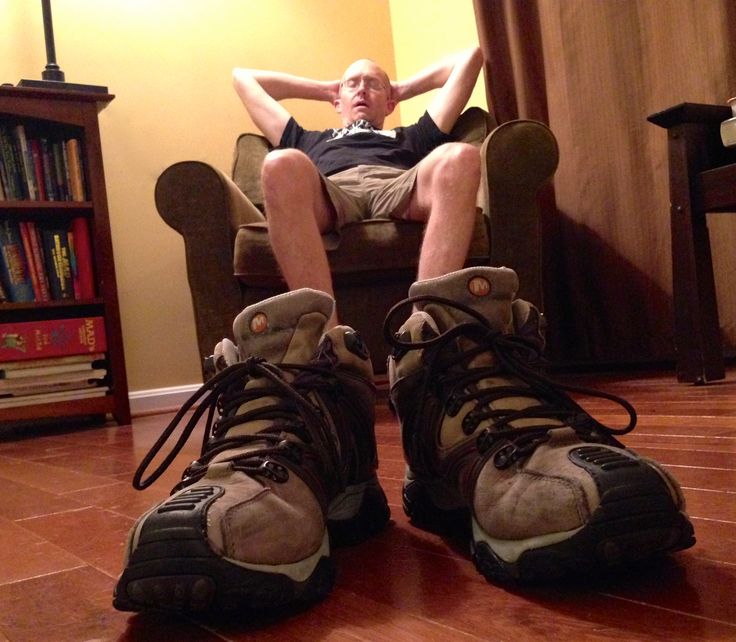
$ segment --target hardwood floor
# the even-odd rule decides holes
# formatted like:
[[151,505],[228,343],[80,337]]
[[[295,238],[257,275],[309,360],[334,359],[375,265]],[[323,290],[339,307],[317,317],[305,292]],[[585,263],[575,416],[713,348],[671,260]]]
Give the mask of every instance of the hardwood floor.
[[[119,570],[128,530],[140,514],[168,493],[186,464],[199,454],[196,434],[161,480],[145,492],[134,491],[129,483],[134,469],[171,415],[136,417],[133,426],[18,432],[0,436],[0,642],[110,640],[422,640],[736,640],[736,370],[730,368],[727,381],[700,387],[677,384],[671,374],[642,374],[575,378],[579,383],[594,384],[630,399],[640,414],[638,428],[622,440],[630,447],[665,464],[682,483],[698,539],[696,546],[655,565],[603,579],[587,578],[576,584],[522,590],[488,584],[476,571],[462,544],[412,528],[401,510],[400,491],[403,463],[397,423],[386,407],[379,403],[377,431],[381,478],[392,508],[392,524],[386,531],[363,545],[335,551],[340,570],[335,590],[325,601],[307,610],[266,617],[257,622],[219,621],[196,622],[163,614],[125,614],[111,608],[111,594]],[[585,405],[603,421],[625,423],[621,411],[604,401],[591,401]]]

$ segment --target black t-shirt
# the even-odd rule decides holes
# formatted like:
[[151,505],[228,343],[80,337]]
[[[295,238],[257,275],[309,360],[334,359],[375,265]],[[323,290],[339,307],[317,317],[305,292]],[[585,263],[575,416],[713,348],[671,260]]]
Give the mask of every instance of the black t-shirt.
[[282,136],[279,148],[296,148],[307,154],[323,175],[327,176],[360,165],[379,165],[407,169],[413,166],[439,145],[451,141],[451,137],[440,130],[426,111],[416,124],[391,130],[374,130],[366,120],[359,120],[345,128],[320,131],[304,130],[292,117],[288,122]]

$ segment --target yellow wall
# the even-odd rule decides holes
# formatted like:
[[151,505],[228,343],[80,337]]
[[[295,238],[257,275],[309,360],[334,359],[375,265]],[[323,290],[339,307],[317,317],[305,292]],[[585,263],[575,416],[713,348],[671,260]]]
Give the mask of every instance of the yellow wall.
[[[478,40],[472,0],[423,0],[389,0],[390,4],[396,69],[399,78],[410,76],[427,64],[445,55],[478,45]],[[428,95],[417,97],[401,105],[401,118],[406,122],[412,122],[419,118],[426,108]],[[468,104],[487,108],[482,73]]]
[[[203,160],[228,173],[236,135],[253,127],[231,87],[230,72],[235,65],[277,69],[324,78],[337,78],[351,61],[363,56],[377,60],[394,76],[397,63],[408,74],[443,54],[475,43],[471,0],[445,0],[429,3],[412,0],[206,0],[65,0],[52,3],[57,59],[68,81],[104,85],[117,97],[100,115],[103,147],[129,383],[131,392],[200,382],[199,364],[181,237],[165,225],[154,208],[153,193],[156,179],[169,164],[186,159]],[[1,82],[16,83],[19,78],[39,78],[46,63],[40,2],[0,0],[0,58],[3,62]],[[292,102],[286,105],[306,127],[330,126],[336,121],[330,105]],[[386,124],[398,125],[398,112]],[[423,15],[419,23],[411,15]]]

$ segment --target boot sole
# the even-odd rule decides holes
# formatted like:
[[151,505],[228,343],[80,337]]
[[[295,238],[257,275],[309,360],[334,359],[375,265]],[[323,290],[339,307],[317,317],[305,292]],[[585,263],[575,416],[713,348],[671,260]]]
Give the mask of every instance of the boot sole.
[[495,541],[486,535],[471,516],[467,507],[449,511],[437,508],[421,482],[412,481],[404,487],[404,509],[414,525],[438,533],[469,536],[472,558],[478,570],[490,583],[506,583],[537,584],[568,577],[585,577],[596,572],[634,565],[644,560],[689,548],[695,543],[693,527],[686,515],[678,510],[669,498],[659,494],[615,495],[605,498],[584,527],[569,534],[555,534],[519,541]]
[[115,588],[113,606],[121,611],[138,611],[148,609],[202,613],[211,611],[226,612],[244,608],[265,608],[295,602],[319,600],[328,593],[334,583],[335,567],[329,556],[329,545],[326,537],[319,551],[302,561],[280,567],[241,564],[216,554],[209,545],[206,533],[206,515],[208,507],[224,492],[218,486],[191,488],[153,509],[139,521],[131,543],[131,551],[127,565]]
[[[158,507],[140,520],[136,544],[114,591],[113,606],[122,611],[161,610],[202,614],[211,612],[224,613],[254,609],[270,609],[296,603],[309,604],[323,599],[333,589],[336,573],[336,566],[330,555],[327,533],[320,551],[300,562],[281,566],[245,565],[218,555],[210,548],[204,527],[207,507],[222,493],[217,487],[198,487],[189,494],[183,493],[177,497],[178,507],[160,512],[167,504]],[[328,521],[329,536],[336,545],[355,543],[381,530],[388,521],[388,508],[384,494],[376,479],[346,492],[357,507],[352,517]]]

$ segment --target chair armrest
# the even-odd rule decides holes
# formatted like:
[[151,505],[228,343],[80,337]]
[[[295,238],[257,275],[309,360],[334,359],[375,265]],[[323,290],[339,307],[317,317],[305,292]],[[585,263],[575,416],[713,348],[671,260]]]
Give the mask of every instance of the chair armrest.
[[516,120],[507,122],[495,128],[484,141],[481,148],[482,180],[478,203],[489,219],[491,235],[491,264],[510,267],[518,273],[520,282],[520,296],[543,308],[543,295],[541,277],[542,257],[541,223],[538,196],[540,189],[553,176],[558,164],[559,152],[556,140],[550,129],[540,121]]
[[240,224],[262,220],[263,216],[226,175],[206,163],[190,161],[173,164],[160,175],[155,188],[155,202],[160,215],[167,224],[181,234],[184,240],[187,275],[192,297],[199,351],[202,358],[210,354],[219,340],[232,334],[232,321],[241,309],[241,289],[233,273],[233,249],[235,232]]

